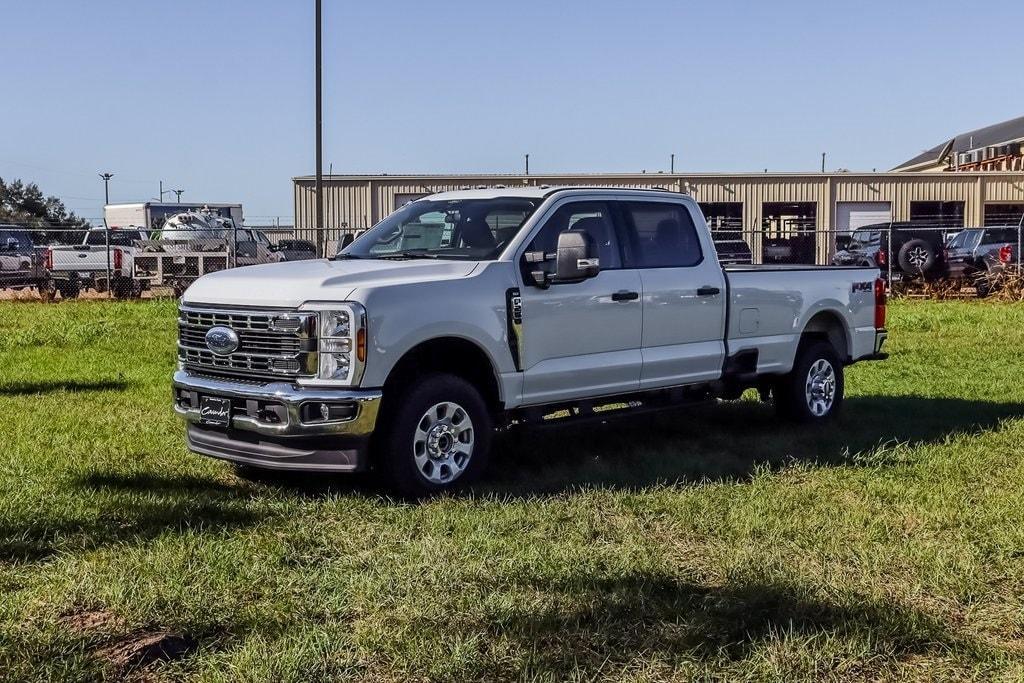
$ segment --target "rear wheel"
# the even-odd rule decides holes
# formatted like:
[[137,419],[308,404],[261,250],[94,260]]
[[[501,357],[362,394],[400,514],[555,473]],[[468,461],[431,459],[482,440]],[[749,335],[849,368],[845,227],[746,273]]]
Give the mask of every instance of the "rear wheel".
[[842,405],[844,393],[844,375],[841,361],[832,344],[822,341],[812,341],[801,344],[792,371],[778,380],[773,391],[776,408],[782,416],[801,422],[821,422],[830,418],[838,412]]
[[417,380],[394,407],[385,411],[380,428],[380,437],[374,446],[375,456],[390,487],[402,495],[417,497],[456,489],[474,481],[485,468],[493,429],[491,417],[479,392],[469,383],[455,375],[433,374]]
[[62,299],[70,299],[77,298],[80,293],[80,283],[76,280],[67,280],[69,281],[58,282],[55,287],[60,294]]

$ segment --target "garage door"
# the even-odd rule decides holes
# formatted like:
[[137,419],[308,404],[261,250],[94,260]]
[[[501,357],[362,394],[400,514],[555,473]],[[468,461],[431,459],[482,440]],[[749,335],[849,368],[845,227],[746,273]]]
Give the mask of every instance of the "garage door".
[[863,226],[878,223],[888,223],[891,219],[891,206],[889,202],[836,202],[836,230],[842,232],[854,230]]

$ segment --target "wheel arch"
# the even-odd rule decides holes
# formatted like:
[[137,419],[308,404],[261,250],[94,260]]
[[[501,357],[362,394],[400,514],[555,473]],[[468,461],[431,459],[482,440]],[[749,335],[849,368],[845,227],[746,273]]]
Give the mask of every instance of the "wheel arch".
[[814,313],[804,325],[800,338],[800,344],[805,344],[808,340],[817,339],[829,342],[843,361],[847,362],[851,357],[851,336],[843,318],[837,310],[825,309]]
[[493,411],[498,411],[504,406],[499,377],[492,359],[482,347],[472,340],[457,336],[440,336],[421,341],[404,352],[388,373],[384,383],[384,399],[396,393],[402,385],[428,373],[445,372],[462,378],[474,385],[480,392],[487,406]]

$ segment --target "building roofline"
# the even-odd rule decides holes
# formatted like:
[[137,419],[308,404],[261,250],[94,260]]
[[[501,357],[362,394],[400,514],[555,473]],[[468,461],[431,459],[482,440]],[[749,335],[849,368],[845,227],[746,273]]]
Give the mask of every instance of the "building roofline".
[[[559,181],[589,179],[615,179],[674,182],[701,179],[718,179],[735,178],[744,179],[767,178],[818,178],[822,179],[872,177],[882,178],[896,176],[911,178],[932,177],[976,177],[1020,176],[1020,171],[934,171],[910,173],[894,170],[886,171],[854,172],[754,172],[636,173],[595,172],[581,173],[524,174],[506,173],[403,174],[335,174],[322,176],[324,180],[396,180],[400,181],[489,180],[497,179],[519,181],[527,180],[542,183],[550,180],[553,185]],[[292,176],[292,181],[315,181],[315,176],[311,175]]]

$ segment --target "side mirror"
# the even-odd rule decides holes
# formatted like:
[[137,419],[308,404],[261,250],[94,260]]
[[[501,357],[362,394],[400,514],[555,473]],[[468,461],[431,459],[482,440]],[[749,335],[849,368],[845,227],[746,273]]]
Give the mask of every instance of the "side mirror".
[[554,283],[567,283],[578,282],[596,276],[600,270],[600,266],[597,246],[588,232],[568,230],[559,234],[556,255],[556,265],[554,277]]

